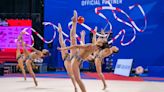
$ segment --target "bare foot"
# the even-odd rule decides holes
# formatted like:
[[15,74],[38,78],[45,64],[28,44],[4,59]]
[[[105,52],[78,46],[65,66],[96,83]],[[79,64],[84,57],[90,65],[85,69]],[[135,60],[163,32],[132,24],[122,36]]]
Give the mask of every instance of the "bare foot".
[[62,32],[62,28],[60,23],[58,23],[58,32]]
[[78,11],[74,10],[74,16],[72,17],[72,21],[76,23],[77,21],[77,15],[78,17],[77,12]]
[[107,85],[104,85],[104,88],[101,90],[105,90],[107,87]]
[[25,74],[24,77],[24,81],[28,80],[27,79]]
[[37,81],[36,80],[34,81],[35,83],[36,88],[38,85]]
[[75,88],[75,92],[78,92],[77,88]]

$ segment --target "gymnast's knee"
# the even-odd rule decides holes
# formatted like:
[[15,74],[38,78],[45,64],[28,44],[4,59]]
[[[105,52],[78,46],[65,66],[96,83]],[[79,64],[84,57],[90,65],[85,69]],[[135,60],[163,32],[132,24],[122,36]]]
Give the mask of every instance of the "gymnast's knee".
[[28,60],[25,62],[26,66],[29,66],[30,64],[30,62]]
[[74,77],[73,73],[68,73],[68,74],[71,78],[75,78]]
[[96,73],[99,75],[97,76],[102,76],[104,74],[101,72]]
[[77,82],[81,82],[81,78],[79,77],[75,77],[75,79]]

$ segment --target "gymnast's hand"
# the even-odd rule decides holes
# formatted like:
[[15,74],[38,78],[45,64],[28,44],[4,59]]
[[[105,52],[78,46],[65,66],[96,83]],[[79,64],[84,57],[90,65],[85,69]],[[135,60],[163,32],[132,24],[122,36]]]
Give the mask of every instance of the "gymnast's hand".
[[57,46],[57,50],[62,50],[62,48],[58,47]]
[[81,35],[85,35],[86,33],[83,29],[80,33]]

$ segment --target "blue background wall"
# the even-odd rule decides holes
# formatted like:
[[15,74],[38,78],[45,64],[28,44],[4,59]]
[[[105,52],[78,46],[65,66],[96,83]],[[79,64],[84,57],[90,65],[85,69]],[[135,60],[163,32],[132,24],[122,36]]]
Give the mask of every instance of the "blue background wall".
[[[120,52],[118,54],[114,55],[114,62],[116,62],[116,59],[121,58],[133,58],[134,60],[134,64],[133,68],[139,65],[145,66],[164,66],[164,26],[162,22],[164,21],[164,12],[163,1],[161,0],[123,0],[122,4],[116,4],[112,5],[115,6],[119,7],[125,11],[135,20],[136,24],[140,26],[141,28],[144,23],[143,18],[141,15],[140,11],[136,8],[132,10],[128,10],[128,6],[137,3],[141,4],[144,9],[145,10],[148,21],[148,26],[144,33],[137,33],[137,37],[136,39],[131,45],[124,47],[120,45],[120,39],[117,40],[113,43],[120,48]],[[94,13],[94,8],[98,6],[99,5],[89,6],[81,6],[81,1],[84,1],[82,0],[44,0],[45,5],[44,6],[44,20],[46,21],[50,21],[57,25],[57,23],[61,23],[63,28],[63,31],[69,34],[69,31],[67,26],[70,21],[72,16],[73,16],[73,10],[76,9],[79,15],[83,16],[85,19],[85,23],[89,25],[89,26],[93,28],[98,25],[99,30],[105,26],[106,24],[105,20],[100,17]],[[51,50],[52,56],[45,61],[51,66],[54,67],[63,67],[63,63],[61,59],[60,52],[55,49],[59,46],[58,40],[57,36],[53,43],[52,48],[48,48],[47,44],[45,44],[45,48],[47,48]],[[132,31],[131,29],[115,20],[111,12],[111,11],[106,10],[102,12],[108,17],[108,18],[112,23],[113,27],[113,31],[116,35],[120,29],[125,28],[127,31],[126,38],[125,42],[133,36]],[[52,35],[52,28],[48,26],[45,29],[44,35],[46,39],[51,39]],[[78,35],[82,29],[85,29],[79,25],[78,26],[77,31]],[[89,31],[86,31],[87,36],[86,39],[90,39],[90,35]],[[117,14],[123,19],[127,20],[127,18],[120,14]],[[90,40],[85,41],[90,43]]]

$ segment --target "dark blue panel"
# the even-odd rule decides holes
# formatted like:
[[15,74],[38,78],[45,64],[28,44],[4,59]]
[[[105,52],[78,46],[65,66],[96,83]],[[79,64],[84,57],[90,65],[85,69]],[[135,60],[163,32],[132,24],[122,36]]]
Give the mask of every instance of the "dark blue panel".
[[[144,33],[137,33],[137,37],[136,39],[131,45],[124,47],[120,45],[120,38],[114,42],[114,45],[118,46],[120,48],[120,52],[118,54],[114,55],[114,61],[119,58],[133,58],[134,60],[134,67],[139,65],[148,66],[154,66],[152,65],[159,66],[164,66],[164,33],[163,29],[164,13],[163,1],[161,0],[123,0],[121,4],[114,4],[114,6],[121,8],[131,16],[139,27],[142,27],[144,23],[143,18],[141,15],[140,11],[136,8],[130,11],[127,7],[133,4],[137,3],[141,4],[145,11],[148,21],[148,26]],[[80,4],[84,1],[99,1],[101,2],[105,0],[44,0],[45,2],[45,6],[44,17],[45,21],[50,21],[56,24],[59,22],[62,24],[63,30],[65,32],[69,35],[69,31],[67,27],[68,23],[70,20],[73,14],[73,10],[75,9],[77,10],[79,15],[83,16],[85,19],[85,23],[89,25],[89,26],[93,28],[98,25],[99,30],[105,27],[106,23],[106,21],[94,13],[94,8],[102,5],[93,5],[83,6]],[[127,31],[125,42],[133,36],[132,31],[132,29],[121,23],[115,20],[111,12],[112,11],[104,10],[106,11],[102,11],[108,18],[111,22],[113,26],[113,30],[114,34],[118,34],[116,33],[124,27]],[[53,51],[52,60],[49,62],[55,62],[53,66],[58,67],[62,67],[63,63],[62,61],[61,63],[61,57],[59,53],[55,48],[59,46],[58,39],[55,39],[55,40],[53,44]],[[51,31],[46,29],[45,34],[45,38],[49,40],[52,36],[52,32]],[[129,20],[123,15],[117,12],[118,16],[127,21]],[[86,38],[87,42],[90,42],[90,38],[89,31],[86,31],[87,36]],[[77,31],[78,35],[82,29],[85,29],[79,25],[78,26]],[[109,29],[109,27],[106,28]],[[45,47],[47,47],[46,44]],[[115,0],[118,1],[120,0]]]

